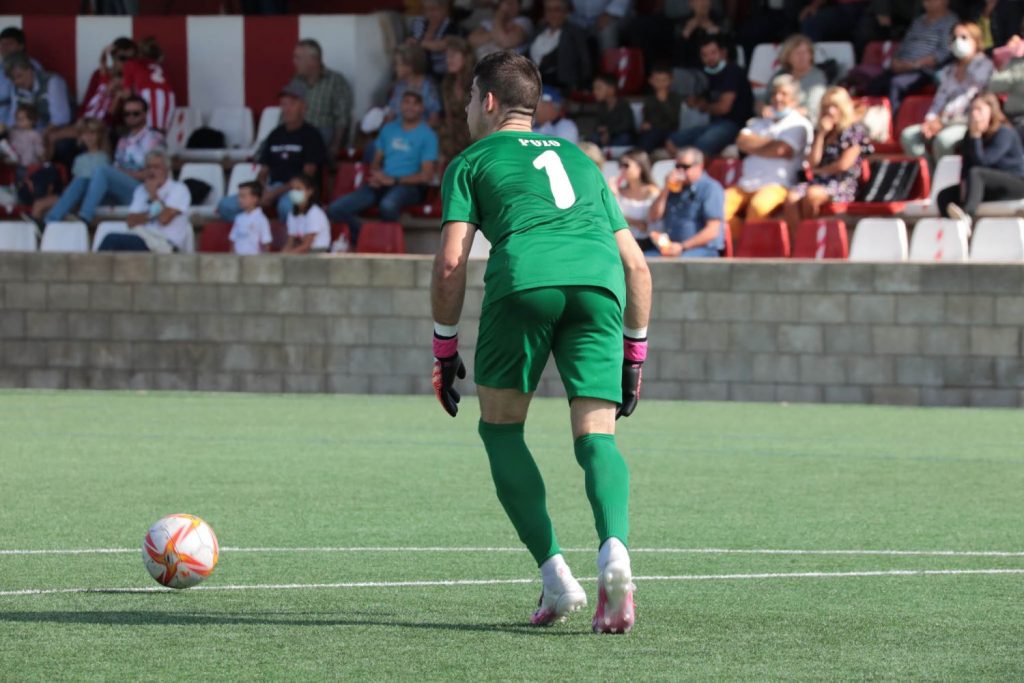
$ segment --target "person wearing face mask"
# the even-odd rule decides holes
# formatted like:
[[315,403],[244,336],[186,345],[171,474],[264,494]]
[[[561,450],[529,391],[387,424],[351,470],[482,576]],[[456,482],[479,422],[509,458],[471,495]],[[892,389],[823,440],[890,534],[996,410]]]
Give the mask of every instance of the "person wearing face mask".
[[708,124],[678,131],[669,136],[666,146],[673,155],[680,147],[695,146],[709,157],[718,155],[724,148],[734,142],[737,134],[751,115],[753,107],[753,96],[748,78],[742,69],[727,60],[727,48],[721,36],[709,36],[701,43],[700,52],[704,72],[707,77],[708,85],[705,95],[689,97],[688,106],[709,114],[710,120]]
[[290,179],[288,194],[292,207],[286,219],[288,238],[281,252],[295,254],[317,252],[324,252],[329,248],[331,239],[330,223],[323,209],[316,202],[316,181],[310,176],[302,174]]
[[933,164],[944,155],[951,154],[966,132],[969,106],[974,96],[985,89],[994,71],[993,62],[980,50],[982,34],[979,25],[969,22],[960,22],[954,28],[950,50],[956,60],[947,65],[940,73],[940,85],[923,123],[907,127],[901,134],[901,145],[908,155],[920,157],[929,154],[929,144]]
[[751,119],[740,133],[736,143],[740,151],[746,155],[743,161],[741,176],[736,187],[729,187],[725,193],[725,219],[729,224],[734,242],[740,238],[744,221],[757,221],[767,219],[782,206],[801,169],[813,132],[811,124],[796,108],[800,95],[799,81],[789,75],[776,76],[771,85],[771,116]]

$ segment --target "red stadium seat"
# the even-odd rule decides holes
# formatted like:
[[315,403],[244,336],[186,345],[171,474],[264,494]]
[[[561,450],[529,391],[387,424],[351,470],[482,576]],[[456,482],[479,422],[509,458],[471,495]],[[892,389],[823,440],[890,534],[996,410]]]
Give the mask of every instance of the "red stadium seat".
[[441,201],[440,188],[435,186],[428,186],[424,200],[422,203],[406,207],[404,212],[412,216],[420,218],[440,217],[441,213]]
[[198,251],[208,253],[223,253],[232,251],[232,246],[229,236],[233,224],[226,222],[211,222],[203,225],[201,231],[199,238]]
[[862,124],[867,128],[874,144],[876,154],[896,154],[901,152],[899,140],[895,138],[893,130],[894,118],[890,100],[886,97],[859,97],[854,99],[855,107]]
[[400,254],[405,253],[404,233],[401,224],[396,222],[365,222],[362,226],[357,247],[357,253],[377,253]]
[[719,251],[721,256],[727,258],[732,258],[734,255],[734,246],[730,227],[728,223],[724,223],[722,228],[724,231],[724,249]]
[[893,157],[890,161],[901,161],[912,160],[918,162],[918,174],[911,188],[909,195],[905,200],[888,202],[867,202],[857,201],[849,203],[846,207],[845,214],[861,216],[893,216],[902,213],[905,209],[908,203],[929,199],[931,184],[930,173],[927,158]]
[[709,176],[716,180],[725,188],[731,187],[735,186],[741,176],[742,168],[742,162],[740,159],[728,158],[713,158],[707,165],[706,170]]
[[362,185],[366,174],[366,165],[360,162],[340,162],[338,167],[332,192],[329,201],[352,192]]
[[602,72],[607,75],[615,77],[620,95],[632,95],[641,92],[645,84],[645,70],[643,52],[638,48],[609,48],[602,54]]
[[351,244],[351,233],[349,227],[346,223],[331,223],[331,238],[332,242],[337,240],[340,236],[344,235],[347,241]]
[[811,219],[800,222],[795,235],[792,254],[792,258],[813,259],[847,259],[849,252],[847,230],[844,222],[836,219]]
[[752,221],[744,224],[742,238],[736,248],[735,255],[742,258],[785,258],[790,256],[790,245],[787,225],[782,221]]
[[904,99],[896,115],[893,138],[894,142],[898,145],[902,131],[909,126],[922,123],[934,98],[930,95],[911,95]]
[[880,74],[885,70],[891,67],[892,60],[900,44],[898,41],[871,41],[866,46],[859,67],[865,71],[876,75]]
[[287,226],[285,220],[270,220],[270,226],[272,239],[270,251],[275,252],[281,251],[287,242],[288,235],[287,232]]

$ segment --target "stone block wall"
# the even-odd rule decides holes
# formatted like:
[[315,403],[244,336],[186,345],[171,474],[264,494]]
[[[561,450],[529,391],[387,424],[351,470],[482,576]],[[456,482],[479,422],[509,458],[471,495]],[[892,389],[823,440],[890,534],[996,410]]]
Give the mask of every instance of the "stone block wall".
[[[13,387],[365,393],[429,393],[431,320],[429,306],[430,257],[316,257],[113,254],[0,254],[0,386]],[[1024,267],[971,264],[872,264],[755,261],[701,262],[657,262],[651,264],[656,291],[651,329],[651,355],[645,370],[644,397],[679,399],[884,403],[916,405],[1024,406]],[[463,353],[470,367],[482,294],[483,262],[473,262],[461,333]],[[539,388],[541,394],[560,395],[560,381],[550,365]]]

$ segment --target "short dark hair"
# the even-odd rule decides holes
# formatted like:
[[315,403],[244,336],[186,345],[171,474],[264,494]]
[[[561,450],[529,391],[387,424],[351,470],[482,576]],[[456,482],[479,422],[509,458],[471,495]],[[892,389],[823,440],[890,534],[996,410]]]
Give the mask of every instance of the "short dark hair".
[[650,75],[657,73],[672,75],[672,68],[670,64],[663,61],[658,62],[654,63],[650,70]]
[[144,112],[148,112],[149,108],[148,102],[140,96],[135,94],[133,94],[124,99],[124,105],[131,103],[141,104]]
[[239,190],[246,189],[253,193],[258,198],[262,198],[263,192],[263,185],[258,181],[253,180],[241,183],[238,185]]
[[724,37],[719,34],[715,34],[711,35],[708,35],[699,41],[699,49],[710,44],[714,44],[721,50],[728,51],[728,45]]
[[317,40],[309,38],[299,40],[296,46],[308,48],[314,52],[318,60],[322,62],[322,48],[320,44]]
[[113,50],[120,51],[130,51],[137,52],[137,45],[132,39],[122,36],[114,40],[112,44]]
[[615,77],[605,74],[600,74],[594,77],[594,81],[597,82],[599,81],[603,83],[614,90],[617,90],[617,81]]
[[25,34],[23,30],[14,26],[9,26],[0,31],[0,40],[9,39],[15,40],[20,46],[24,47],[26,42]]
[[540,98],[542,87],[540,72],[535,64],[527,57],[511,51],[499,51],[486,56],[475,66],[474,75],[481,98],[492,92],[502,108],[509,111],[515,110],[519,113],[532,116]]
[[402,98],[411,97],[417,100],[421,104],[423,105],[424,99],[421,93],[417,91],[409,89],[407,89],[402,93]]

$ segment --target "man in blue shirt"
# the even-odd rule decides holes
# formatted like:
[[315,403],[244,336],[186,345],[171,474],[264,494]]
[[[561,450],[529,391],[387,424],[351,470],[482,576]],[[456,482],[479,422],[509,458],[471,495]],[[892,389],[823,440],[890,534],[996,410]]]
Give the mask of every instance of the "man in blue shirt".
[[725,247],[724,230],[728,229],[724,222],[724,191],[721,185],[704,172],[704,155],[698,148],[688,147],[679,151],[676,158],[676,168],[668,176],[664,190],[651,208],[650,217],[651,221],[663,220],[664,232],[652,232],[652,239],[661,251],[653,251],[648,255],[659,255],[671,257],[718,257]]
[[327,212],[333,222],[346,222],[350,228],[353,244],[357,242],[361,224],[358,214],[374,206],[379,206],[381,219],[385,221],[398,221],[403,208],[423,201],[425,186],[433,180],[438,153],[438,141],[435,133],[424,120],[424,102],[419,92],[405,91],[400,104],[400,117],[383,127],[376,142],[376,152],[366,182],[353,192],[339,198],[329,205]]
[[60,76],[49,72],[38,72],[32,60],[23,53],[17,53],[5,59],[5,72],[13,87],[10,105],[7,111],[6,125],[13,126],[17,104],[31,104],[38,113],[37,129],[42,129],[70,124],[72,114],[66,84]]

